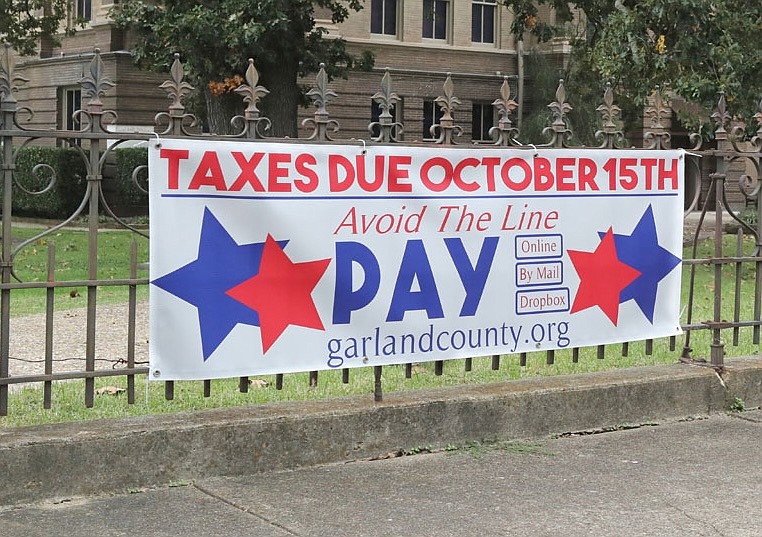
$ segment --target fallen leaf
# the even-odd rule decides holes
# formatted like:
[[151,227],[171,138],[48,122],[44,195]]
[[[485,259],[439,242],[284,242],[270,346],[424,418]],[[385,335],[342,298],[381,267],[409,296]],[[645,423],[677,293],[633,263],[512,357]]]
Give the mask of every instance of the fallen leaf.
[[101,388],[96,389],[95,392],[98,395],[104,395],[102,394],[111,395],[118,395],[127,390],[113,386],[106,386]]

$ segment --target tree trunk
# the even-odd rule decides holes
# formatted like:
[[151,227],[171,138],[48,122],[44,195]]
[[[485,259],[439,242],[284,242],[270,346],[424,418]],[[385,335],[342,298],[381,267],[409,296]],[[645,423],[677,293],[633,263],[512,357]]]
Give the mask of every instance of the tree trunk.
[[294,138],[298,137],[297,117],[300,98],[300,89],[297,83],[297,74],[298,66],[297,62],[285,60],[278,65],[271,65],[261,71],[262,79],[261,83],[271,92],[263,99],[260,107],[264,116],[270,119],[272,126],[268,136],[281,137],[287,136]]
[[241,97],[237,94],[230,92],[223,93],[219,95],[213,95],[207,87],[204,91],[204,96],[206,107],[206,125],[211,134],[235,134],[230,122],[234,116],[243,114],[244,104]]

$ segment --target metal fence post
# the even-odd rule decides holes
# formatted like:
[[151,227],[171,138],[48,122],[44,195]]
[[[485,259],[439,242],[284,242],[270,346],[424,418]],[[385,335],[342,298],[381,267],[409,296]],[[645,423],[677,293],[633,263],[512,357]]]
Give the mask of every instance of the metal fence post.
[[[0,63],[0,130],[5,131],[0,138],[0,146],[2,150],[3,197],[2,208],[2,254],[0,258],[0,278],[3,284],[10,283],[12,274],[12,243],[11,222],[13,173],[15,168],[12,133],[17,109],[17,102],[14,97],[15,83],[25,81],[25,79],[15,74],[10,45],[6,43]],[[0,293],[0,379],[9,378],[10,332],[10,289],[4,289]],[[0,417],[8,414],[8,385],[0,385]]]

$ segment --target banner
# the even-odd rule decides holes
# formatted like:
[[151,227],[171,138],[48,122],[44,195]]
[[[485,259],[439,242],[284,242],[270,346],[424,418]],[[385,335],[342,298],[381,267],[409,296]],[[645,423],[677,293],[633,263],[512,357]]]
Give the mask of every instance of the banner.
[[170,139],[152,141],[149,151],[151,236],[150,249],[150,377],[157,380],[204,379],[438,360],[577,347],[662,337],[679,334],[684,154],[680,151],[526,149],[493,147],[422,147],[233,142]]

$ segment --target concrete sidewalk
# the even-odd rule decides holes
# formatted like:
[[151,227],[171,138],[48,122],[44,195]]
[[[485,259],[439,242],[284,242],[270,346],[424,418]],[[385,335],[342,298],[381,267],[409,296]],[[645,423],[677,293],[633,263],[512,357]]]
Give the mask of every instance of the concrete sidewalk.
[[[197,482],[220,476],[244,476],[330,463],[377,458],[388,453],[414,450],[422,445],[440,449],[473,441],[542,440],[567,432],[599,430],[723,413],[742,400],[748,409],[762,406],[762,358],[730,359],[723,371],[683,364],[614,370],[598,373],[523,379],[509,382],[385,394],[383,402],[374,402],[372,396],[271,404],[109,420],[100,420],[33,427],[0,429],[0,506],[129,491],[179,482]],[[710,460],[717,462],[719,454],[709,453]],[[692,452],[702,456],[699,445]]]
[[311,536],[354,537],[475,536],[656,536],[685,537],[708,536],[738,537],[762,535],[762,515],[758,509],[762,498],[762,411],[752,411],[595,434],[562,436],[537,442],[499,443],[491,447],[479,445],[434,453],[322,466],[241,477],[204,479],[114,496],[105,496],[0,509],[0,527],[5,537],[154,535],[158,536]]

